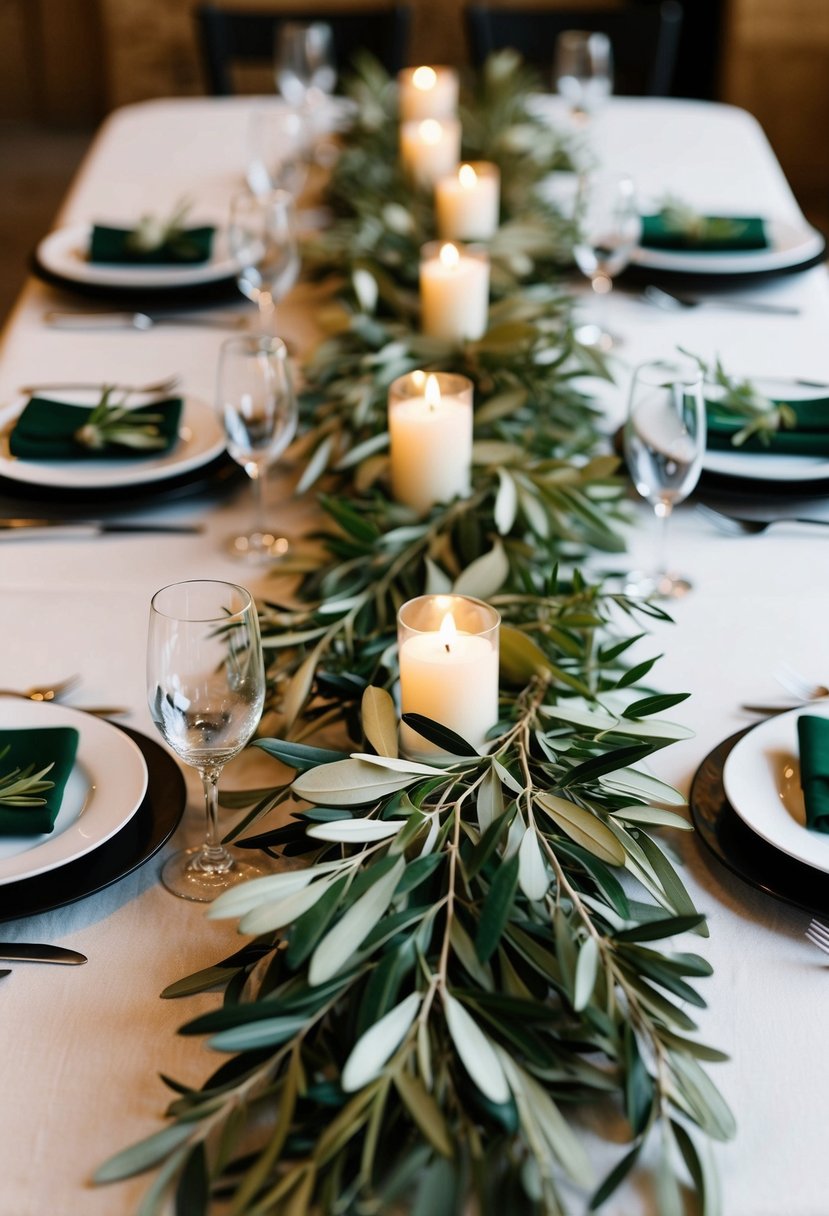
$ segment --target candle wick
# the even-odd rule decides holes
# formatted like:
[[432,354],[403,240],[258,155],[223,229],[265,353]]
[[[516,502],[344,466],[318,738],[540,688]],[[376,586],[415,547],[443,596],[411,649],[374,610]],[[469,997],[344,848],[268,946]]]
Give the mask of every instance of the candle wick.
[[445,650],[447,654],[451,653],[450,649],[450,645],[447,643],[445,643]]

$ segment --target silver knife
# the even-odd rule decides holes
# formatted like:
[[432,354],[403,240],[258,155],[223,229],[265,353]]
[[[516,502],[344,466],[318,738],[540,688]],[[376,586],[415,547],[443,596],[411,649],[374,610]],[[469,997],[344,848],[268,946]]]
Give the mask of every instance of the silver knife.
[[246,326],[248,318],[244,315],[222,316],[165,315],[153,316],[140,312],[110,312],[102,313],[49,311],[44,314],[43,320],[49,327],[69,329],[117,329],[130,328],[147,331],[157,325],[212,327],[224,329],[237,329]]
[[177,524],[125,523],[101,521],[75,521],[21,518],[1,518],[0,523],[0,541],[13,540],[87,538],[105,534],[135,535],[140,534],[199,534],[203,529],[201,524]]
[[84,964],[88,961],[86,956],[76,951],[62,947],[44,944],[20,943],[0,943],[0,961],[54,963],[72,965]]

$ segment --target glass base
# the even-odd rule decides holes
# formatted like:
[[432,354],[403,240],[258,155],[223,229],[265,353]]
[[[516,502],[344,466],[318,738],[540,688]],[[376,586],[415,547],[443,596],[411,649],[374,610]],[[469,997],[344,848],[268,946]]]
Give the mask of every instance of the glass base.
[[175,853],[164,865],[161,872],[162,883],[170,892],[179,897],[197,902],[211,902],[224,891],[241,882],[272,873],[272,868],[266,856],[254,860],[239,856],[238,851],[221,850],[228,862],[213,862],[203,845],[199,845]]
[[648,574],[634,570],[625,576],[624,591],[627,595],[636,598],[665,599],[680,599],[692,590],[693,585],[689,579],[681,575],[664,572]]
[[286,537],[268,531],[264,532],[256,532],[230,537],[227,542],[227,550],[231,556],[251,564],[266,564],[285,556],[289,552],[290,544]]

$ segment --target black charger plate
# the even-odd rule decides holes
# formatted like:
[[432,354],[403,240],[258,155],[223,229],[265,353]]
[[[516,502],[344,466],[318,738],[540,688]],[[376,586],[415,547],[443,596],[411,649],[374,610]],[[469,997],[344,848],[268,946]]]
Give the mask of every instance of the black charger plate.
[[13,920],[63,907],[102,890],[139,868],[160,849],[176,829],[185,809],[186,787],[183,775],[174,759],[156,742],[129,728],[120,727],[139,747],[147,765],[148,785],[144,799],[135,814],[121,830],[94,851],[44,874],[0,886],[0,922]]
[[739,817],[724,794],[723,775],[725,761],[733,748],[753,727],[748,727],[727,738],[709,753],[696,772],[692,783],[689,804],[698,839],[716,860],[745,882],[777,899],[822,917],[829,915],[829,875],[794,859],[779,851],[755,834]]

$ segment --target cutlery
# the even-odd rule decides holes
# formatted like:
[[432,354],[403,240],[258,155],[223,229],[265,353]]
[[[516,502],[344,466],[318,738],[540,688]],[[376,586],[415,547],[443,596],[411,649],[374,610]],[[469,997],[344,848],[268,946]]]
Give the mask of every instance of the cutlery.
[[80,539],[106,534],[136,535],[141,534],[198,534],[204,529],[201,524],[177,524],[123,523],[91,520],[87,521],[17,518],[2,518],[0,522],[0,540],[57,539]]
[[180,376],[172,375],[162,380],[143,385],[107,384],[100,382],[55,382],[21,386],[19,390],[21,395],[31,395],[41,392],[77,390],[81,391],[86,390],[103,392],[106,388],[129,394],[142,394],[163,396],[173,391],[180,382]]
[[245,328],[248,319],[244,315],[226,316],[200,316],[174,315],[153,316],[140,312],[117,312],[103,313],[81,312],[76,313],[51,311],[44,314],[43,320],[50,327],[75,330],[82,329],[113,329],[132,328],[143,332],[159,325],[210,327],[229,329]]
[[35,686],[27,690],[7,689],[0,689],[0,695],[11,696],[41,702],[49,702],[57,700],[64,694],[79,683],[80,677],[75,675],[53,685]]
[[805,936],[824,953],[829,954],[829,929],[816,919],[812,919],[809,926],[805,932]]
[[654,285],[647,285],[642,294],[642,298],[647,302],[668,311],[676,311],[701,307],[709,307],[730,310],[790,316],[799,315],[800,309],[794,306],[784,305],[758,301],[720,297],[708,299],[689,295],[670,293]]
[[802,516],[782,516],[771,518],[748,518],[725,513],[711,507],[706,504],[698,503],[695,508],[698,514],[704,517],[722,532],[729,535],[758,534],[779,523],[793,523],[829,526],[829,518],[822,518]]
[[0,943],[0,960],[7,962],[37,962],[76,965],[85,964],[88,960],[86,956],[76,951],[67,948],[45,944],[21,943]]
[[812,702],[821,700],[829,696],[829,688],[823,685],[813,683],[800,673],[787,664],[783,664],[775,671],[774,676],[778,683],[796,699],[796,704],[774,705],[760,705],[744,704],[740,707],[746,711],[765,714],[770,716],[786,712],[796,708],[801,708]]

